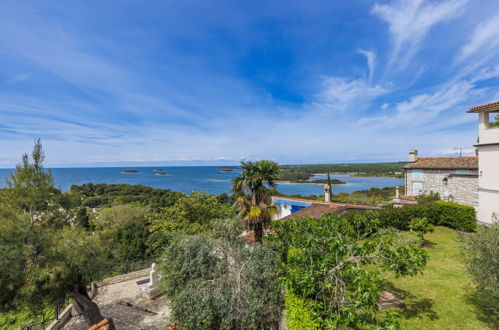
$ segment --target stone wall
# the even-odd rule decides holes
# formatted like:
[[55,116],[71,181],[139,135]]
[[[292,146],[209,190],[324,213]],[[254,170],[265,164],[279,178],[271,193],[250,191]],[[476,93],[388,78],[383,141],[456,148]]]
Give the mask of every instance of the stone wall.
[[449,192],[448,201],[469,206],[478,207],[478,175],[468,175],[454,174],[449,176],[447,185]]
[[423,170],[421,179],[413,179],[413,169],[409,169],[405,171],[406,189],[406,195],[413,195],[413,183],[422,183],[422,194],[429,194],[430,192],[439,193],[441,199],[455,202],[456,203],[476,207],[478,204],[478,176],[477,171],[470,171],[471,174],[456,174],[456,170],[433,170],[425,169]]

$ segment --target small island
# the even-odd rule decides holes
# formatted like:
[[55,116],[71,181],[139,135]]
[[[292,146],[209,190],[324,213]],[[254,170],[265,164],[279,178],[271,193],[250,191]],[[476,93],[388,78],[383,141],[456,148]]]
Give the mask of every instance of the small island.
[[137,173],[140,171],[136,170],[126,170],[122,171],[122,173]]
[[239,167],[235,166],[221,166],[223,167],[219,167],[219,171],[222,172],[231,172],[239,169]]
[[162,169],[154,169],[153,171],[158,172],[162,172],[166,170]]

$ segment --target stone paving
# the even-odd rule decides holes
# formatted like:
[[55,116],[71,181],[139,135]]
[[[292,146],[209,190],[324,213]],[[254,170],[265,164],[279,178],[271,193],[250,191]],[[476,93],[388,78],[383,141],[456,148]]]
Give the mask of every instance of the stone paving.
[[[144,329],[165,329],[169,322],[170,310],[167,301],[163,295],[153,300],[149,300],[141,297],[139,287],[135,282],[150,278],[146,276],[97,288],[99,289],[93,301],[97,303],[103,316],[107,318],[112,318],[117,329],[131,330]],[[72,316],[64,326],[63,329],[80,330],[89,329],[82,316]]]

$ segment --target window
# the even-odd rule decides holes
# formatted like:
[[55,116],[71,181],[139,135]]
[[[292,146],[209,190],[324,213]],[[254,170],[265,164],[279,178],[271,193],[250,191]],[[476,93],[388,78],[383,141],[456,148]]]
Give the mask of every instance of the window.
[[421,180],[423,177],[423,170],[419,169],[416,169],[412,171],[412,179],[417,180]]
[[413,195],[420,195],[422,192],[422,183],[413,183]]
[[469,174],[469,170],[456,170],[456,174]]

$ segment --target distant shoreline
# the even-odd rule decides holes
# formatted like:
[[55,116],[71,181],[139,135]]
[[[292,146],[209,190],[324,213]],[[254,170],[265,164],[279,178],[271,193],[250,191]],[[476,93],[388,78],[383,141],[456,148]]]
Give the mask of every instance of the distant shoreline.
[[[276,181],[276,183],[281,184],[296,184],[313,185],[323,185],[326,183],[316,182],[303,182],[285,181]],[[343,185],[347,183],[345,182],[341,183],[332,183],[332,185]]]

